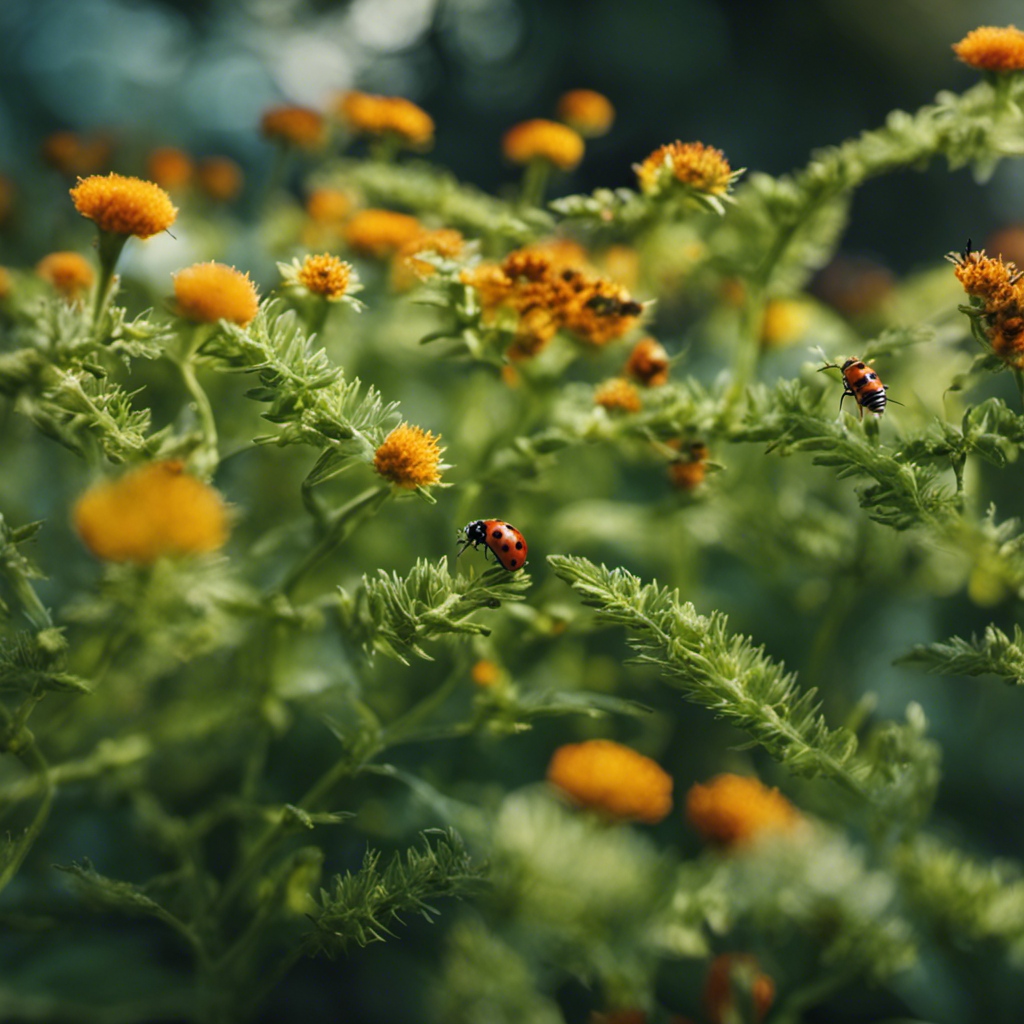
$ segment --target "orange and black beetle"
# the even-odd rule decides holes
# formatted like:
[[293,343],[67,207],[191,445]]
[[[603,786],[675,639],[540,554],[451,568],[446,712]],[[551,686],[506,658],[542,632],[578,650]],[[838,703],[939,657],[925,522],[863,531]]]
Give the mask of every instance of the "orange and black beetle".
[[521,568],[525,562],[527,551],[526,541],[521,532],[506,522],[498,520],[478,520],[470,523],[461,531],[464,537],[461,541],[460,555],[469,546],[476,548],[482,544],[492,551],[500,563],[506,570],[513,572]]
[[873,368],[861,360],[850,357],[842,366],[831,364],[821,367],[819,371],[831,368],[840,368],[843,378],[844,390],[840,400],[840,411],[844,399],[848,396],[854,397],[860,409],[860,419],[865,408],[879,416],[884,412],[887,402],[886,388]]

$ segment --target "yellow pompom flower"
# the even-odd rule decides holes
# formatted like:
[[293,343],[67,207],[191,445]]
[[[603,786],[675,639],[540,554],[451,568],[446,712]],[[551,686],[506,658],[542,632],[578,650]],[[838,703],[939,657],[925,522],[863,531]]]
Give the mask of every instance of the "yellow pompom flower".
[[352,265],[331,254],[325,253],[318,255],[307,255],[298,270],[296,276],[297,281],[309,291],[331,301],[338,301],[344,297],[348,289],[353,269]]
[[604,738],[561,746],[555,751],[547,771],[547,780],[581,806],[601,813],[611,818],[655,823],[661,821],[672,808],[672,779],[656,762],[619,743]]
[[174,290],[178,313],[185,319],[201,323],[214,323],[222,319],[244,327],[252,321],[258,312],[259,296],[255,286],[248,276],[232,267],[212,261],[193,265],[174,274]]
[[486,688],[495,685],[501,678],[501,668],[491,660],[481,659],[474,663],[471,669],[471,680],[478,686]]
[[642,163],[634,166],[642,192],[649,195],[660,194],[679,184],[698,192],[720,196],[726,195],[735,175],[722,151],[699,142],[684,143],[676,141],[660,147],[649,155]]
[[629,381],[621,377],[609,379],[596,388],[594,396],[594,403],[612,412],[625,412],[629,413],[641,411],[642,403],[638,389]]
[[80,179],[70,192],[74,204],[79,213],[95,222],[100,230],[114,235],[133,236],[145,239],[164,231],[174,222],[178,212],[167,193],[158,185],[138,178],[112,173],[105,175],[95,175]]
[[610,129],[615,117],[615,110],[610,101],[602,94],[590,89],[574,89],[563,94],[559,99],[556,110],[559,118],[584,137],[598,137],[606,134]]
[[349,246],[360,254],[377,258],[384,258],[393,254],[425,231],[422,225],[414,216],[383,209],[367,209],[356,214],[345,224],[344,237]]
[[319,148],[326,141],[326,123],[322,114],[315,110],[299,106],[282,105],[271,108],[264,112],[261,119],[261,131],[266,138],[284,145],[292,145],[302,149],[311,150]]
[[244,184],[244,177],[240,166],[231,158],[220,156],[210,156],[201,161],[196,172],[197,181],[201,190],[211,199],[218,202],[230,202],[238,196]]
[[748,843],[768,833],[790,831],[802,820],[800,814],[793,805],[774,788],[768,789],[758,779],[731,774],[722,774],[713,778],[706,784],[694,784],[687,794],[686,815],[691,824],[709,841],[727,847],[731,847]]
[[392,431],[375,452],[374,466],[378,473],[396,486],[411,489],[438,484],[441,478],[441,455],[443,451],[438,444],[440,437],[415,426],[403,423]]
[[217,491],[185,472],[180,461],[168,461],[149,464],[129,472],[118,479],[97,484],[82,495],[74,506],[72,517],[75,528],[90,551],[99,558],[109,561],[149,564],[164,556],[179,556],[216,551],[226,542],[228,531],[226,508]]
[[170,146],[162,146],[152,151],[147,158],[146,167],[148,178],[165,189],[172,191],[183,188],[191,180],[194,169],[192,159],[183,150]]
[[351,91],[342,95],[337,105],[337,111],[352,130],[359,133],[378,136],[391,134],[410,146],[420,148],[428,146],[432,142],[435,126],[432,118],[416,104],[405,98],[378,96],[356,91]]
[[78,299],[91,287],[95,278],[95,272],[91,264],[76,251],[57,251],[44,257],[35,265],[38,276],[47,281],[62,295],[70,300]]
[[531,119],[514,126],[504,134],[502,146],[505,157],[513,163],[526,164],[536,160],[546,161],[565,171],[573,170],[580,162],[584,153],[584,141],[578,133],[565,125],[545,119]]
[[956,55],[961,61],[975,69],[1001,73],[1017,71],[1024,69],[1024,32],[1011,25],[1005,27],[983,26],[972,31],[952,47]]

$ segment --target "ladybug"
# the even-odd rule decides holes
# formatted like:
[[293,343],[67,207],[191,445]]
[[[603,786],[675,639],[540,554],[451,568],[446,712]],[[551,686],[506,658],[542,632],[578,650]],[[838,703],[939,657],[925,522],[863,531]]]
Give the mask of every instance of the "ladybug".
[[840,368],[843,378],[844,390],[840,400],[840,411],[845,397],[853,395],[860,409],[860,416],[862,420],[864,408],[880,416],[883,412],[888,401],[900,404],[893,399],[887,399],[887,388],[882,384],[878,375],[871,366],[856,358],[849,358],[841,367],[836,364],[828,364],[820,368],[819,372],[831,368]]
[[521,532],[509,524],[500,520],[490,519],[473,521],[465,526],[461,532],[465,536],[462,540],[459,555],[469,546],[476,548],[482,543],[491,550],[504,568],[511,572],[520,569],[525,562],[527,553],[527,544]]

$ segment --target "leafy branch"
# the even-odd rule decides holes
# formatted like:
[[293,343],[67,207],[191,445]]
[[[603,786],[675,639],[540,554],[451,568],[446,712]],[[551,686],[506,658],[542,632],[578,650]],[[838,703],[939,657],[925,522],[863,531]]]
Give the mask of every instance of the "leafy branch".
[[973,636],[969,641],[957,636],[952,637],[948,641],[915,645],[909,653],[898,659],[898,663],[916,665],[936,674],[965,676],[996,675],[1010,685],[1024,685],[1024,632],[1018,624],[1014,626],[1012,639],[993,625],[987,625],[982,637]]
[[489,635],[490,629],[467,618],[481,608],[499,608],[502,601],[521,601],[532,580],[524,572],[510,573],[497,566],[479,576],[453,578],[448,571],[446,558],[435,564],[419,558],[406,578],[380,569],[375,577],[364,576],[362,583],[352,595],[342,590],[339,613],[345,632],[369,652],[378,651],[407,665],[411,656],[432,660],[421,644],[425,641],[445,635]]

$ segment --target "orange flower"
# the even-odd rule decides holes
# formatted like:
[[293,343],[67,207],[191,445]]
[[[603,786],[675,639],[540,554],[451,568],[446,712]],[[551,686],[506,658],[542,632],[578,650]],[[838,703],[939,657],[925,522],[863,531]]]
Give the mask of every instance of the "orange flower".
[[694,784],[687,794],[686,813],[691,824],[709,841],[728,847],[746,844],[767,833],[791,830],[801,820],[799,812],[774,788],[769,790],[758,779],[731,774],[720,774],[705,784]]
[[440,458],[443,451],[438,444],[440,438],[420,428],[403,423],[392,431],[375,452],[374,465],[379,474],[399,487],[410,489],[437,484],[440,480]]
[[475,662],[471,669],[471,678],[476,685],[482,687],[489,687],[494,685],[501,677],[501,671],[498,665],[491,661],[482,659]]
[[615,112],[613,105],[604,95],[589,89],[574,89],[563,94],[557,102],[557,116],[584,137],[596,137],[604,135],[609,131],[614,120]]
[[390,134],[397,137],[410,146],[420,148],[429,145],[433,138],[434,123],[431,117],[417,105],[401,97],[387,97],[352,91],[342,95],[337,105],[337,111],[353,130],[360,133],[380,136]]
[[642,407],[642,402],[637,388],[628,380],[620,377],[607,380],[596,388],[594,396],[594,402],[612,412],[638,412]]
[[77,252],[69,251],[58,251],[43,257],[36,266],[36,273],[55,287],[57,291],[70,300],[77,299],[92,286],[95,275],[93,268],[89,262]]
[[663,193],[679,183],[695,191],[721,196],[727,192],[735,176],[722,151],[699,142],[683,143],[676,141],[660,147],[649,155],[641,164],[634,166],[642,192],[653,195]]
[[690,443],[687,455],[681,455],[668,464],[668,474],[672,483],[681,490],[690,491],[695,490],[705,479],[707,468],[706,461],[708,453],[706,445],[701,440]]
[[110,163],[111,143],[105,138],[86,138],[70,131],[59,131],[49,136],[43,144],[42,153],[44,160],[52,167],[69,178],[94,174]]
[[311,150],[319,148],[326,141],[326,125],[323,117],[318,111],[298,106],[282,105],[266,110],[261,119],[261,132],[267,139],[286,145],[293,145],[301,149]]
[[172,191],[179,189],[187,185],[193,174],[193,162],[187,153],[175,147],[165,146],[153,150],[147,160],[147,177],[163,188]]
[[189,266],[174,275],[174,289],[179,315],[194,322],[213,323],[223,319],[244,327],[252,321],[258,312],[259,297],[255,286],[248,276],[232,267],[212,261]]
[[330,301],[337,301],[344,297],[349,287],[352,270],[352,265],[331,254],[326,253],[318,255],[308,255],[298,270],[297,279],[306,289]]
[[185,473],[179,461],[148,464],[131,471],[118,479],[97,484],[82,495],[74,507],[72,515],[75,528],[90,551],[103,560],[149,564],[164,556],[178,556],[213,551],[224,545],[228,533],[226,509],[218,493],[200,480]]
[[323,224],[338,224],[346,218],[352,209],[352,198],[346,193],[336,189],[320,188],[311,192],[307,198],[306,205],[307,214],[313,221]]
[[947,254],[946,258],[954,264],[954,272],[969,295],[982,300],[984,322],[994,353],[1010,365],[1024,370],[1024,275],[1011,263],[985,256],[984,251],[974,252],[968,249],[963,252]]
[[384,209],[368,209],[355,214],[346,224],[344,234],[348,245],[358,253],[377,258],[385,258],[425,231],[416,217]]
[[704,996],[711,1024],[728,1024],[739,1019],[748,1019],[741,1014],[737,1016],[736,1004],[753,1007],[753,1024],[757,1024],[765,1018],[775,999],[775,985],[771,977],[762,972],[756,958],[749,954],[728,953],[717,956],[709,967],[704,990]]
[[94,220],[100,230],[112,234],[147,238],[166,230],[174,221],[178,212],[167,193],[156,184],[132,177],[112,173],[107,175],[96,175],[81,179],[70,191],[75,207],[84,217]]
[[808,304],[799,300],[778,298],[769,300],[765,306],[761,324],[760,341],[765,347],[772,348],[784,347],[793,344],[803,337],[811,322],[810,310]]
[[532,119],[515,125],[505,133],[503,140],[503,153],[512,163],[525,164],[535,160],[545,160],[566,172],[575,168],[583,158],[584,142],[578,133],[565,125],[543,119]]
[[607,739],[597,739],[563,746],[555,751],[547,771],[547,780],[580,805],[614,818],[655,823],[661,821],[672,808],[672,779],[652,760],[627,747]]
[[1012,72],[1024,69],[1024,33],[1012,25],[1005,27],[983,26],[972,31],[951,48],[961,61],[976,69],[995,72]]
[[231,158],[220,156],[212,156],[204,159],[199,165],[197,171],[197,178],[200,189],[211,199],[218,202],[230,202],[239,195],[243,187],[244,179],[241,167]]
[[652,337],[647,336],[640,339],[634,347],[624,367],[624,373],[634,378],[646,386],[660,386],[667,382],[670,363],[668,354],[664,347]]
[[435,266],[427,261],[415,258],[420,254],[429,253],[451,260],[461,255],[465,244],[462,234],[454,229],[442,228],[424,232],[409,239],[396,253],[392,276],[392,286],[399,290],[409,287],[415,282],[415,277],[424,280],[432,276],[436,271]]

